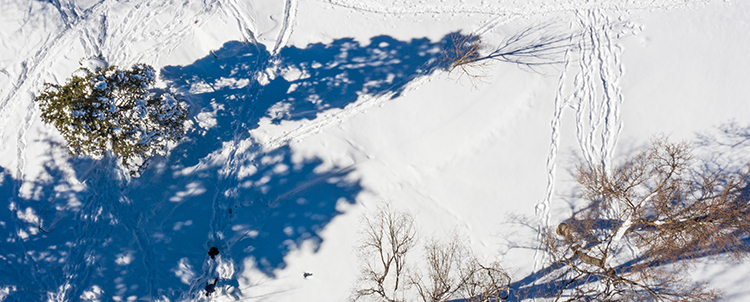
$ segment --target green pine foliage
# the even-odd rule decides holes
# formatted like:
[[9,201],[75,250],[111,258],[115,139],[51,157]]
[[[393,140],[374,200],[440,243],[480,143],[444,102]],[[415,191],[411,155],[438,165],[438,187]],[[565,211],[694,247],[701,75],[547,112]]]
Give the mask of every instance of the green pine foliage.
[[134,176],[139,175],[147,165],[150,158],[157,154],[164,155],[170,142],[177,142],[185,133],[185,122],[188,112],[185,103],[177,100],[167,92],[158,93],[153,87],[156,75],[153,67],[143,64],[136,64],[129,70],[121,70],[114,66],[103,67],[93,71],[83,67],[73,74],[64,85],[45,83],[44,88],[35,99],[42,111],[41,118],[45,123],[53,125],[63,136],[71,153],[75,155],[85,155],[97,160],[101,159],[110,151],[120,158],[123,166]]

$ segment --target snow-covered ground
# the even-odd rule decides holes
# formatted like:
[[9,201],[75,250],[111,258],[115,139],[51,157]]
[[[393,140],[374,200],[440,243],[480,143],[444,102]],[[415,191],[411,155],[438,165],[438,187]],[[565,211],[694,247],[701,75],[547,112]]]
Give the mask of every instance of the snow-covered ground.
[[[732,164],[747,160],[750,130],[750,2],[742,0],[713,1],[685,0],[429,0],[425,1],[303,0],[228,0],[172,1],[57,0],[45,1],[2,0],[0,8],[0,301],[200,301],[206,282],[219,278],[214,301],[345,301],[359,273],[355,249],[361,216],[383,202],[413,213],[423,237],[442,236],[454,230],[465,235],[472,249],[487,259],[500,259],[520,287],[532,284],[528,276],[544,265],[543,254],[535,252],[538,227],[552,226],[569,215],[575,186],[571,173],[578,163],[612,163],[646,145],[659,132],[697,143],[699,153],[728,155]],[[98,161],[68,156],[60,135],[41,121],[32,98],[45,82],[62,83],[76,68],[98,54],[118,67],[143,62],[160,70],[160,85],[180,94],[190,105],[192,126],[184,141],[173,148],[169,156],[156,158],[144,175],[131,180],[118,173],[111,158]],[[443,43],[457,32],[478,35],[491,47],[526,29],[536,36],[573,35],[575,48],[559,56],[560,64],[533,68],[495,61],[482,67],[478,80],[442,68]],[[699,264],[695,277],[725,291],[727,301],[747,301],[750,267],[713,259]],[[213,260],[206,253],[214,245],[222,252]]]

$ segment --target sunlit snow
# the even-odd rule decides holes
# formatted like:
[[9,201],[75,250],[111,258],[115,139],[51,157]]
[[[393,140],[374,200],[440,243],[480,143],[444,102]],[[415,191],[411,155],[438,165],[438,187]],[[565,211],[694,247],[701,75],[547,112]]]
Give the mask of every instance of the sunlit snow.
[[[91,0],[45,1],[6,0],[0,6],[0,200],[0,301],[348,301],[360,272],[357,246],[361,240],[362,215],[386,203],[413,214],[424,242],[456,232],[483,259],[500,261],[512,275],[510,301],[544,301],[552,298],[540,276],[549,263],[540,249],[539,231],[553,227],[582,206],[573,175],[578,164],[613,164],[647,146],[651,137],[662,134],[694,144],[697,157],[714,158],[711,168],[740,169],[750,161],[750,34],[750,2],[742,0],[453,0],[427,1],[301,0],[207,1]],[[180,142],[163,146],[140,177],[129,176],[112,156],[73,156],[55,127],[43,123],[34,98],[46,83],[63,84],[78,68],[129,67],[138,62],[153,66],[161,91],[171,93],[158,100],[167,108],[148,123],[168,122],[181,101],[189,111],[188,132]],[[516,64],[491,59],[468,70],[450,69],[445,46],[468,34],[480,36],[487,52],[523,32],[541,40],[565,37],[571,46],[550,59],[554,64]],[[720,256],[698,262],[693,278],[725,291],[724,301],[749,301],[750,263],[732,263]],[[132,123],[144,122],[146,99],[139,101]],[[118,108],[95,108],[101,119]],[[93,89],[111,89],[104,80],[95,82]],[[143,131],[138,137],[156,140],[153,132]],[[84,112],[67,110],[66,115],[79,118]],[[410,259],[421,259],[424,251],[418,248]],[[215,279],[215,291],[206,295]]]

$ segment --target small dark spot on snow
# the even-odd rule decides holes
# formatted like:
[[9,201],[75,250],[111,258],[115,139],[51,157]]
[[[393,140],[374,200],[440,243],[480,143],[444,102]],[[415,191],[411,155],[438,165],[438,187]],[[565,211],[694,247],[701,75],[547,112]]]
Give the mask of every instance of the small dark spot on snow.
[[219,252],[218,248],[215,247],[211,247],[209,251],[208,250],[208,255],[213,259],[215,259],[215,256],[219,254]]

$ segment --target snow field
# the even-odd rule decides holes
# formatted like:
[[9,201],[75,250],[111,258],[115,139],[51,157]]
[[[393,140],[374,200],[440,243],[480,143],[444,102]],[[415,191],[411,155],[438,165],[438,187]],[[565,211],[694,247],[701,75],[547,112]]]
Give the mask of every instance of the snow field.
[[[748,111],[747,58],[750,4],[740,1],[532,1],[521,4],[511,1],[256,1],[93,1],[7,2],[0,4],[3,14],[0,50],[0,139],[1,195],[19,207],[0,219],[14,241],[2,246],[23,251],[13,265],[4,262],[0,302],[16,292],[38,293],[52,301],[130,299],[199,300],[205,281],[219,275],[222,286],[214,300],[273,301],[341,301],[347,298],[358,271],[355,253],[359,217],[383,201],[414,213],[424,239],[458,229],[476,252],[490,259],[500,258],[517,281],[545,265],[543,254],[534,252],[536,232],[567,217],[575,200],[571,171],[579,162],[611,164],[661,132],[683,140],[732,120],[746,124]],[[78,65],[78,60],[99,54],[120,67],[143,61],[160,70],[166,66],[192,66],[179,70],[194,78],[172,78],[160,84],[188,95],[195,119],[192,141],[155,166],[146,178],[118,184],[109,181],[118,177],[103,164],[75,161],[59,150],[60,138],[41,122],[31,99],[44,82],[62,82]],[[566,53],[564,64],[532,70],[495,62],[483,69],[487,76],[474,83],[456,73],[419,71],[429,63],[415,66],[413,75],[371,80],[384,88],[379,94],[358,90],[355,98],[304,112],[280,105],[255,112],[250,103],[285,79],[305,88],[304,70],[275,70],[271,59],[261,73],[223,73],[226,63],[238,68],[251,61],[228,63],[233,52],[260,56],[246,44],[225,45],[232,40],[262,44],[270,57],[283,59],[285,49],[325,52],[308,47],[316,42],[327,46],[350,38],[369,51],[371,38],[383,35],[414,48],[423,37],[430,46],[454,31],[479,34],[490,46],[501,42],[509,33],[547,22],[563,31],[580,32],[579,50]],[[724,263],[707,261],[698,277],[726,290],[728,301],[742,301],[746,265],[727,268]],[[216,244],[224,251],[218,261],[208,260],[204,251]],[[49,263],[51,246],[63,251],[55,259],[69,263],[59,268]],[[311,83],[325,105],[338,97]],[[511,215],[530,217],[532,225],[522,226]],[[409,62],[392,44],[382,47],[395,51],[394,58]],[[321,215],[308,224],[299,222],[310,213]],[[362,189],[353,192],[336,189],[346,184]],[[316,195],[326,210],[315,213]],[[58,238],[47,236],[35,226],[40,224]],[[301,278],[306,270],[314,274],[312,278]],[[334,59],[352,65],[345,56]],[[314,80],[337,82],[322,76]],[[233,118],[247,125],[234,125]]]

